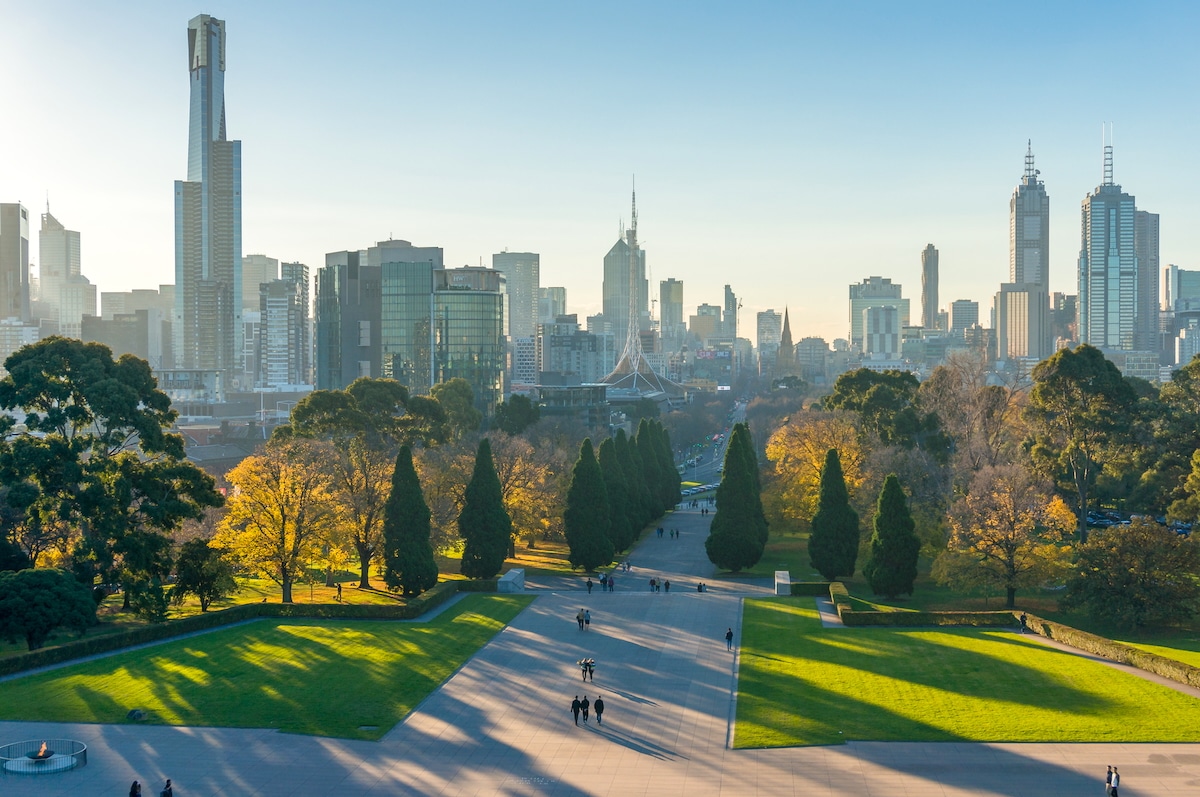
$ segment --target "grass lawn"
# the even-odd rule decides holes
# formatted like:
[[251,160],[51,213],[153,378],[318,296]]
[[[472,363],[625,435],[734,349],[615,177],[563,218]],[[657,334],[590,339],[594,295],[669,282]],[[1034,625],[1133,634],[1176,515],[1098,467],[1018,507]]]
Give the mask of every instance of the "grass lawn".
[[942,630],[824,629],[809,598],[745,601],[735,743],[740,748],[830,744],[851,741],[1182,742],[1200,742],[1200,700],[1008,632],[967,629]]
[[80,664],[7,683],[0,688],[0,718],[22,721],[121,723],[131,708],[147,710],[150,722],[169,725],[276,728],[289,732],[346,738],[379,739],[520,612],[533,598],[521,596],[471,594],[428,623],[302,620],[261,621]]

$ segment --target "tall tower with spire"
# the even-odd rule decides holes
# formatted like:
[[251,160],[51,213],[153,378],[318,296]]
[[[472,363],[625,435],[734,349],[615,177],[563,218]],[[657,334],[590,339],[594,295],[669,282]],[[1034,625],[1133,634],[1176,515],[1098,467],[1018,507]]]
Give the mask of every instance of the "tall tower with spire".
[[1036,169],[1030,139],[1027,143],[1023,175],[1010,200],[1010,282],[1002,284],[994,299],[994,320],[998,357],[1003,360],[1014,358],[1043,359],[1053,353],[1052,327],[1050,320],[1048,256],[1049,252],[1049,197]]
[[188,63],[190,103],[187,181],[175,181],[175,307],[173,323],[174,348],[177,364],[182,368],[217,371],[225,375],[227,390],[241,369],[242,343],[241,142],[227,139],[224,93],[226,39],[225,22],[204,14],[188,21]]
[[[639,301],[644,294],[639,289],[644,286],[644,255],[638,247],[637,228],[636,189],[632,195],[631,227],[627,230],[624,242],[628,252],[626,263],[627,301],[625,316],[624,345],[615,367],[602,381],[614,388],[645,392],[661,392],[677,396],[683,392],[680,386],[656,373],[645,357],[641,342]],[[608,273],[608,260],[606,256],[606,282]]]
[[[1104,145],[1103,181],[1082,203],[1081,249],[1078,262],[1079,298],[1079,336],[1081,342],[1116,351],[1148,351],[1152,331],[1156,331],[1157,313],[1150,313],[1152,303],[1144,300],[1149,293],[1149,281],[1153,278],[1140,267],[1136,232],[1137,214],[1135,197],[1123,191],[1113,178],[1113,148],[1110,141]],[[1157,223],[1154,223],[1155,245],[1157,249]]]
[[796,354],[790,326],[789,311],[785,305],[780,343],[776,355],[774,374],[776,379],[796,374]]

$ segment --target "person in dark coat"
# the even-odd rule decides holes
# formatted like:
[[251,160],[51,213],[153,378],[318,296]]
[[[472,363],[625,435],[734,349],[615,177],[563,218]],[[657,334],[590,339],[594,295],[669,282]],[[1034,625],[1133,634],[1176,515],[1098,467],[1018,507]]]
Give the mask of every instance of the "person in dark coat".
[[587,723],[589,714],[590,702],[585,694],[580,704],[584,722]]
[[160,797],[173,797],[173,790],[171,780],[167,779],[163,789],[160,794]]
[[586,581],[586,587],[588,594],[591,594],[594,585],[592,581],[589,576]]
[[601,696],[598,696],[594,704],[594,708],[598,724],[602,724],[602,716],[605,706]]
[[575,725],[578,725],[581,708],[581,703],[577,694],[571,704],[571,710],[574,716]]
[[141,785],[138,780],[134,780],[131,785],[129,792],[129,797],[141,797]]

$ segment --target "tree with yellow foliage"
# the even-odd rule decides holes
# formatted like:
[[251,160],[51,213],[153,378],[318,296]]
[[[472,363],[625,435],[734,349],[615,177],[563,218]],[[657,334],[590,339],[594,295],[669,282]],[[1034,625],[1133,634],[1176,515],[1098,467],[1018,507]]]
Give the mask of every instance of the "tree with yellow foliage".
[[336,531],[338,517],[325,464],[329,456],[328,445],[308,440],[296,439],[268,443],[261,454],[247,458],[229,472],[227,478],[235,490],[227,500],[228,512],[219,527],[214,544],[229,550],[231,557],[252,571],[270,579],[281,586],[283,603],[293,603],[292,586],[307,563],[317,557]]
[[951,532],[947,549],[934,563],[933,574],[939,583],[957,586],[989,585],[1005,589],[1007,608],[1014,608],[1016,591],[1064,576],[1070,560],[1070,547],[1065,544],[1076,524],[1076,518],[1060,497],[1052,495],[1050,488],[1027,470],[1017,465],[985,466],[973,475],[967,492],[952,507],[949,514]]
[[833,448],[838,451],[846,487],[852,496],[863,481],[865,463],[869,453],[862,444],[858,428],[850,414],[808,410],[794,413],[787,423],[777,429],[769,438],[766,449],[767,458],[774,464],[774,488],[778,493],[781,515],[792,520],[810,521],[816,513],[819,498],[821,475],[827,452]]

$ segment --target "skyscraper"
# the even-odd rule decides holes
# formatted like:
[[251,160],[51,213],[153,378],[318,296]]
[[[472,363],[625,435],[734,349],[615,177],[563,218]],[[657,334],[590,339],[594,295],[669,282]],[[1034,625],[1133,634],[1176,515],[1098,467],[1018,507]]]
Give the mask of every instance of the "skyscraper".
[[937,329],[938,302],[939,258],[938,250],[930,242],[921,253],[922,273],[922,326],[927,330]]
[[770,372],[774,364],[781,340],[782,332],[782,316],[772,309],[757,313],[757,344],[760,374],[766,374]]
[[732,340],[737,339],[738,327],[738,310],[739,304],[736,296],[732,290],[730,285],[726,284],[724,287],[724,319],[723,326],[725,334]]
[[224,92],[226,35],[224,21],[200,14],[188,23],[188,62],[190,93],[188,180],[175,182],[175,272],[176,298],[173,328],[175,357],[180,368],[209,370],[231,375],[240,370],[242,349],[241,142],[227,140]]
[[633,262],[635,270],[632,281],[637,293],[632,304],[638,316],[635,320],[640,329],[644,327],[642,320],[648,313],[648,283],[646,277],[645,249],[637,248],[636,258],[632,256],[630,241],[636,246],[635,230],[630,229],[616,242],[605,256],[603,262],[602,311],[615,336],[623,340],[626,336],[629,325],[631,284],[630,269]]
[[243,310],[259,310],[260,285],[280,278],[279,260],[262,254],[243,255],[242,262],[242,286]]
[[539,288],[539,324],[554,323],[556,318],[566,314],[566,289],[562,287]]
[[1141,322],[1137,331],[1136,349],[1143,351],[1159,350],[1159,285],[1160,265],[1159,242],[1159,214],[1138,210],[1135,213],[1134,240],[1138,265],[1137,274],[1137,306]]
[[380,267],[381,303],[380,325],[381,361],[381,376],[398,380],[414,395],[426,395],[436,381],[433,357],[433,308],[434,270],[443,268],[443,251],[441,247],[417,247],[404,240],[382,241],[368,250],[369,265]]
[[979,305],[976,301],[965,299],[952,301],[950,313],[950,331],[960,336],[968,329],[979,324]]
[[58,334],[79,339],[83,315],[96,315],[97,289],[81,272],[80,232],[68,230],[47,209],[47,213],[42,214],[39,244],[38,316],[44,321],[53,322]]
[[281,279],[292,282],[297,286],[298,322],[299,328],[296,337],[300,350],[297,355],[297,362],[300,384],[313,384],[313,340],[311,290],[311,284],[308,266],[298,262],[283,263],[281,267]]
[[20,203],[0,203],[0,320],[15,319],[28,322],[30,316],[29,273],[29,227],[28,210]]
[[469,383],[473,391],[475,407],[488,417],[493,414],[496,406],[504,397],[505,386],[506,342],[504,334],[504,304],[500,284],[501,273],[496,270],[477,267],[433,270],[433,385],[461,377]]
[[[1157,334],[1157,303],[1150,304],[1147,297],[1154,296],[1145,284],[1148,279],[1157,288],[1157,217],[1149,218],[1152,214],[1142,218],[1143,238],[1139,247],[1136,229],[1139,225],[1134,196],[1123,192],[1121,186],[1113,182],[1113,153],[1111,145],[1105,145],[1103,183],[1082,202],[1081,247],[1078,264],[1079,304],[1079,337],[1081,342],[1116,351],[1150,351],[1159,348],[1151,343]],[[1154,271],[1142,270],[1138,255],[1139,248],[1144,250],[1145,258],[1154,260]],[[1146,316],[1149,307],[1155,308],[1152,319]]]
[[326,265],[318,271],[316,283],[316,298],[314,314],[315,340],[316,386],[317,390],[342,390],[359,377],[379,377],[381,373],[381,267],[369,265],[367,250],[332,252],[326,255]]
[[864,339],[864,312],[868,307],[889,306],[896,306],[899,312],[900,326],[909,326],[909,300],[901,297],[902,285],[894,284],[890,279],[872,276],[860,283],[849,285],[850,311],[850,330],[851,344],[858,347],[859,351],[863,351]]
[[684,283],[674,278],[669,278],[660,282],[660,330],[663,338],[676,339],[683,337],[685,330],[683,317]]
[[530,338],[535,337],[539,318],[540,278],[540,257],[538,253],[518,252],[501,252],[492,255],[492,268],[501,272],[506,278],[509,315],[508,324],[510,338]]
[[1030,141],[1027,145],[1024,173],[1010,200],[1010,282],[1002,285],[994,300],[997,355],[1000,359],[1019,358],[1042,359],[1053,353],[1053,332],[1050,320],[1049,283],[1049,197],[1036,169]]

